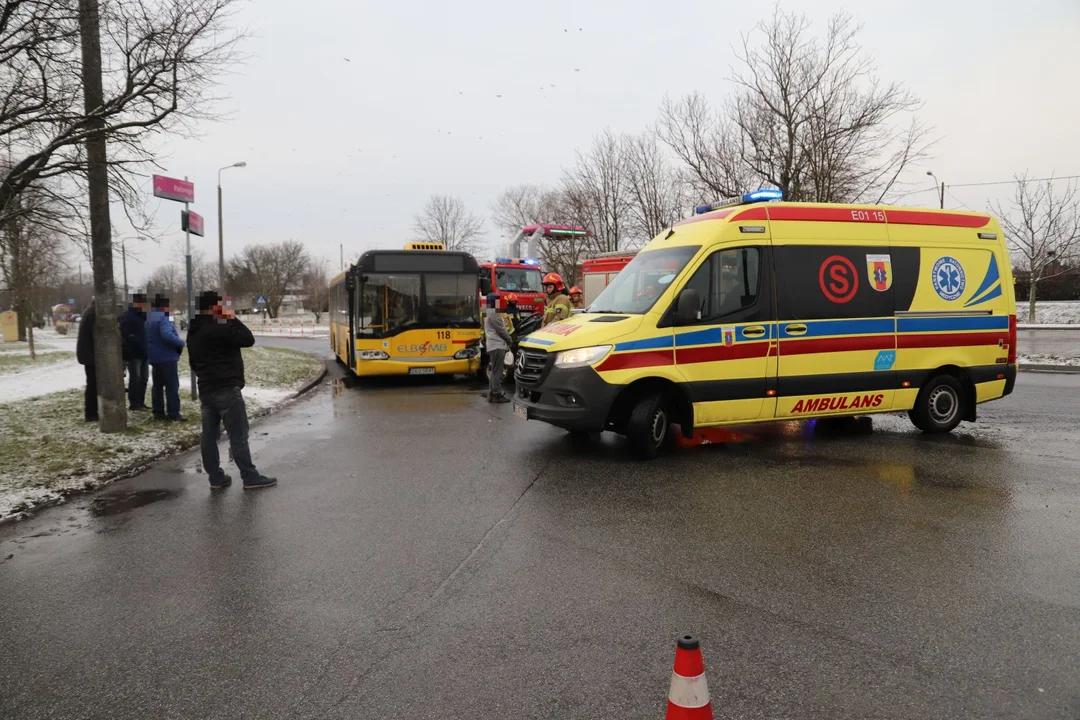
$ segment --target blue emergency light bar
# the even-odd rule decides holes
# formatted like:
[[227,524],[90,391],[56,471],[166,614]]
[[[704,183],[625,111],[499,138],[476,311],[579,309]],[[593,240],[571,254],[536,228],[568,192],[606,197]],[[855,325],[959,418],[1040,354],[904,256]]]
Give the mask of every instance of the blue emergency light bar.
[[760,202],[775,201],[783,200],[783,192],[778,189],[761,189],[737,197],[729,198],[712,203],[696,207],[695,214],[701,214],[727,207]]
[[495,263],[502,264],[523,264],[535,266],[539,266],[541,262],[537,259],[529,258],[519,259],[500,257],[495,258]]

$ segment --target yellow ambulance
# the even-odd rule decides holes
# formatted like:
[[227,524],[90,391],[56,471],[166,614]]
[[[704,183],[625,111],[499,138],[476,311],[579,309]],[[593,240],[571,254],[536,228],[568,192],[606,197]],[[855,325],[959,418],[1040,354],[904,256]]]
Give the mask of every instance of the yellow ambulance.
[[1016,322],[1012,272],[1002,230],[994,217],[978,213],[893,207],[780,202],[779,191],[762,190],[728,201],[699,207],[695,215],[657,236],[622,270],[584,312],[525,337],[516,358],[514,411],[521,418],[543,421],[576,433],[611,431],[627,435],[632,453],[651,458],[673,439],[673,423],[689,436],[694,428],[755,422],[904,411],[922,432],[950,432],[962,420],[975,421],[977,404],[1011,393],[1016,375]]

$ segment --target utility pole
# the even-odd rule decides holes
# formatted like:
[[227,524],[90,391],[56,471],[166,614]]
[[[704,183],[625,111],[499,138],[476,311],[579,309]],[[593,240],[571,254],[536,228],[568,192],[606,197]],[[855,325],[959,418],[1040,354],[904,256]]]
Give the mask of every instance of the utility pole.
[[[190,329],[194,316],[195,301],[193,295],[193,271],[191,251],[190,230],[190,219],[185,225],[185,234],[186,248],[185,252],[186,266],[187,317],[188,326]],[[195,373],[191,371],[190,375],[191,397],[193,401],[198,399],[197,379]],[[189,213],[189,203],[184,201],[184,210],[185,216],[190,217]],[[185,176],[185,182],[189,179]]]
[[945,190],[945,183],[941,181],[940,190],[940,208],[944,210]]
[[343,243],[339,244],[340,256],[340,271],[344,271],[344,269]]
[[94,289],[96,300],[96,319],[94,330],[96,378],[98,400],[99,430],[105,434],[126,430],[127,420],[121,352],[121,342],[117,323],[109,199],[107,153],[104,118],[99,115],[104,101],[103,92],[98,0],[78,0],[84,98],[84,108],[91,131],[86,140],[91,247]]

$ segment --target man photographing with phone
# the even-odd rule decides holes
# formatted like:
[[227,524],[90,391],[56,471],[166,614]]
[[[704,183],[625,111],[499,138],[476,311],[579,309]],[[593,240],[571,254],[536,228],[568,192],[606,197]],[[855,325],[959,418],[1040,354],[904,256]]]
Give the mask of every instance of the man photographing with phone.
[[198,313],[190,325],[187,342],[191,368],[197,378],[201,404],[202,431],[200,448],[204,467],[212,489],[223,489],[231,485],[231,479],[221,468],[218,446],[222,424],[228,435],[233,459],[240,471],[244,489],[266,488],[276,484],[277,479],[261,475],[253,464],[248,444],[248,421],[245,404],[241,391],[244,386],[244,365],[240,348],[252,347],[255,341],[251,331],[228,309],[222,305],[220,296],[215,291],[205,291],[198,297]]

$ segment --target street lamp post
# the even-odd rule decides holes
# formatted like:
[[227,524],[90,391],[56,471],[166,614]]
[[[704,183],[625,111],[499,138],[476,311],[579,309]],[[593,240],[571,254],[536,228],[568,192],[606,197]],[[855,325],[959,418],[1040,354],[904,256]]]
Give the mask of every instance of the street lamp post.
[[936,183],[940,182],[940,208],[944,210],[945,183],[938,181],[938,178],[934,175],[932,171],[927,171],[926,175],[934,178]]
[[246,161],[242,161],[223,167],[218,170],[218,182],[217,186],[219,250],[219,287],[220,293],[224,298],[225,294],[225,271],[223,241],[223,211],[222,196],[221,173],[223,170],[235,167],[241,168],[247,165]]

